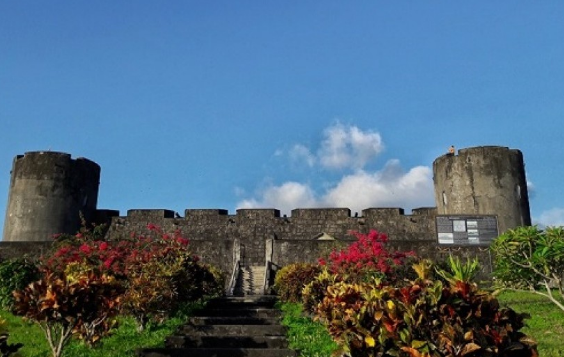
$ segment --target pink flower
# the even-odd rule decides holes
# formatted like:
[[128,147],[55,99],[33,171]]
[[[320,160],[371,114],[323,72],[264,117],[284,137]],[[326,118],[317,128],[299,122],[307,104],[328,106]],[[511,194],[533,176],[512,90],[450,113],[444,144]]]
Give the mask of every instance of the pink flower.
[[90,254],[91,252],[91,248],[86,244],[82,244],[79,249],[82,252],[86,254]]
[[108,247],[108,243],[106,242],[102,242],[99,247],[99,249],[103,251],[107,249]]
[[157,231],[161,229],[156,225],[152,223],[148,223],[150,224],[147,224],[147,229],[151,231]]
[[176,239],[177,243],[178,243],[182,245],[187,245],[189,243],[188,239],[180,237],[179,237]]

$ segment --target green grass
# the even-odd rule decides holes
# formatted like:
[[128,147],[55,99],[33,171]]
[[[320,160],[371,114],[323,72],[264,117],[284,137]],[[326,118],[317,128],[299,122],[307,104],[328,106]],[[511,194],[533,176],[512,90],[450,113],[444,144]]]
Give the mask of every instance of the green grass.
[[303,315],[302,304],[290,303],[285,303],[278,306],[283,312],[283,319],[282,323],[288,328],[288,337],[290,348],[300,351],[300,357],[326,357],[331,356],[333,352],[337,350],[338,346],[332,339],[323,325],[313,321],[309,318]]
[[528,313],[532,317],[526,320],[526,327],[522,329],[524,333],[533,338],[538,342],[538,349],[540,357],[564,357],[564,312],[546,298],[542,296],[527,292],[504,291],[498,297],[502,306],[509,307],[518,312],[523,313]]
[[[80,357],[135,356],[135,350],[144,347],[164,347],[164,339],[173,333],[179,326],[185,322],[193,309],[201,307],[198,305],[190,305],[173,317],[161,324],[151,326],[141,333],[137,333],[135,323],[131,317],[120,317],[118,327],[112,331],[111,336],[104,338],[101,344],[91,349],[79,341],[73,340],[64,348],[63,357]],[[8,312],[0,310],[0,318],[7,320],[7,328],[10,336],[8,340],[10,344],[20,343],[24,345],[19,351],[19,355],[23,357],[51,357],[51,352],[42,330],[34,323],[23,321],[21,317],[15,316]]]

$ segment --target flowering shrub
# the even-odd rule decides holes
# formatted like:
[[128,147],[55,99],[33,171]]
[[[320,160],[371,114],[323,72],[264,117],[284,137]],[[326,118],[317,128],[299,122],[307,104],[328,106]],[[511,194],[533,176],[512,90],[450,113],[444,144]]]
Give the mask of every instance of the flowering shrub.
[[135,248],[136,243],[134,239],[127,239],[108,242],[103,240],[103,226],[96,226],[92,229],[88,229],[84,227],[75,235],[63,234],[57,234],[52,237],[55,239],[53,250],[41,259],[42,267],[52,272],[64,272],[69,265],[79,266],[86,270],[91,271],[99,275],[105,274],[120,278],[126,278],[126,258]]
[[342,275],[345,280],[358,282],[371,280],[371,278],[377,278],[385,282],[393,282],[396,278],[396,271],[405,264],[408,259],[415,256],[415,252],[390,252],[385,245],[388,239],[386,234],[371,230],[369,234],[365,234],[353,231],[349,232],[356,237],[357,241],[351,244],[346,248],[339,251],[334,250],[330,254],[328,260],[320,259],[319,262],[322,266],[327,266],[331,273]]

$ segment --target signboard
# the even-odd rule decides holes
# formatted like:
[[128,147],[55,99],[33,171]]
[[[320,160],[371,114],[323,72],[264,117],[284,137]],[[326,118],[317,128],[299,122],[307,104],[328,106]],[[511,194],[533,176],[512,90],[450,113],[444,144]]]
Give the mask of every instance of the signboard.
[[498,235],[497,216],[475,215],[444,215],[436,217],[436,228],[439,244],[460,245],[489,245]]

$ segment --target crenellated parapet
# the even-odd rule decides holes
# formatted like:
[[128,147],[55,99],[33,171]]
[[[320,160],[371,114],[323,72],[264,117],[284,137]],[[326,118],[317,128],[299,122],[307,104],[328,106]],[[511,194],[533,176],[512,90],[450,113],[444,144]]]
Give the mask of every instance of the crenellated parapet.
[[226,209],[187,209],[183,218],[171,210],[155,209],[141,209],[129,210],[126,216],[113,217],[109,234],[113,239],[116,234],[134,231],[143,231],[149,223],[158,225],[167,231],[178,229],[195,240],[210,239],[221,239],[230,240],[242,237],[255,237],[259,239],[266,237],[289,240],[304,240],[313,239],[323,232],[337,239],[350,239],[349,231],[367,232],[373,228],[387,233],[392,240],[433,239],[436,208],[421,208],[413,210],[413,215],[405,215],[402,208],[371,208],[363,210],[361,215],[351,216],[351,210],[347,208],[314,208],[312,209],[293,209],[290,216],[281,216],[278,209],[238,209],[235,215],[229,215]]

